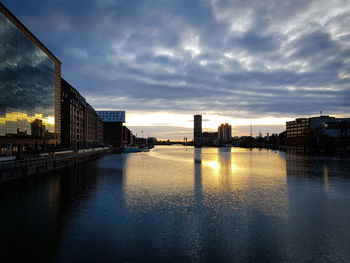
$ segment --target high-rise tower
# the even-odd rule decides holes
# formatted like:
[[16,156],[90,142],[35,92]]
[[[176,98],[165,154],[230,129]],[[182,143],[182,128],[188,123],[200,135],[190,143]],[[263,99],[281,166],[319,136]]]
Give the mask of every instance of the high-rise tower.
[[230,142],[232,134],[232,129],[231,125],[227,124],[221,124],[218,128],[218,138],[220,142]]
[[199,143],[199,139],[202,135],[202,115],[194,115],[194,143],[197,144]]

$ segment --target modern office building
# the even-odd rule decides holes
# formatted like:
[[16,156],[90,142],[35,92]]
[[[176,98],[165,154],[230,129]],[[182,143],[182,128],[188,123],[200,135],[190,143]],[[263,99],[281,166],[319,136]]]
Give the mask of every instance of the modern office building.
[[227,124],[221,124],[218,128],[218,139],[219,143],[227,143],[231,142],[232,133],[232,129],[231,125]]
[[101,118],[103,122],[103,141],[115,147],[122,147],[123,145],[123,124],[125,121],[125,111],[97,111],[97,113]]
[[323,115],[317,117],[299,118],[293,121],[286,122],[286,146],[292,146],[307,147],[310,143],[313,138],[318,140],[321,135],[326,135],[335,139],[344,139],[350,137],[350,118],[337,118],[329,116],[321,116]]
[[27,29],[5,6],[0,3],[0,142],[2,154],[9,154],[13,151],[17,152],[25,151],[33,145],[37,148],[50,146],[60,143],[60,112],[61,62]]
[[201,139],[200,139],[202,136],[202,115],[194,115],[194,137],[193,137],[195,145],[196,145],[200,144]]
[[96,146],[103,141],[103,125],[102,120],[96,112],[81,94],[66,81],[62,78],[61,83],[61,132],[62,146],[74,149]]
[[326,121],[324,134],[325,134],[334,138],[350,138],[350,118],[339,118],[332,122],[327,122]]

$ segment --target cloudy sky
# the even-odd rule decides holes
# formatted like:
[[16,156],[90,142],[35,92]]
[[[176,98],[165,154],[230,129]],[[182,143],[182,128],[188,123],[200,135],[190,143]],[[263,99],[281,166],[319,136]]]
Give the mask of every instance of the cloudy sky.
[[161,0],[157,1],[111,0],[3,0],[3,3],[62,61],[62,77],[75,86],[95,109],[106,110],[127,110],[127,125],[136,133],[165,138],[192,138],[193,114],[203,114],[203,127],[210,131],[223,122],[229,122],[233,127],[233,135],[241,135],[249,132],[249,124],[253,125],[253,132],[275,132],[284,130],[285,121],[297,117],[318,115],[320,110],[327,114],[339,116],[350,116],[350,0],[296,0],[292,1],[270,0],[227,1],[213,0]]

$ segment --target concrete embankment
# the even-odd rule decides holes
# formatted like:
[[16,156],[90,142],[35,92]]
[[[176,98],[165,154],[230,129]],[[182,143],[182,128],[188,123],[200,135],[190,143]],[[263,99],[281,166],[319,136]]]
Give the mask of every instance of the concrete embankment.
[[100,148],[79,150],[78,152],[65,155],[61,155],[49,157],[43,157],[34,159],[26,160],[19,160],[7,162],[0,162],[0,183],[3,182],[41,174],[67,167],[79,164],[84,162],[98,158],[101,155],[110,152],[110,150],[107,146],[103,148]]

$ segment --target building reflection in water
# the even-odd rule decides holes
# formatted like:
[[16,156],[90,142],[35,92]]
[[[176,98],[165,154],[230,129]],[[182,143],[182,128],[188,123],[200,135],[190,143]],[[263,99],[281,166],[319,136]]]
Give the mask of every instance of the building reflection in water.
[[[100,178],[106,176],[113,176],[113,181],[122,186],[122,179],[123,173],[121,169],[109,170],[99,169],[98,165],[104,166],[112,161],[102,159],[98,161],[90,162],[80,165],[48,174],[44,176],[27,178],[27,179],[0,184],[0,210],[2,211],[0,219],[1,230],[0,233],[0,245],[2,253],[1,257],[3,262],[25,262],[28,258],[35,262],[45,262],[50,259],[55,258],[61,253],[60,248],[70,242],[74,243],[74,239],[78,240],[79,236],[70,236],[66,233],[72,230],[72,225],[74,226],[71,215],[75,218],[83,216],[86,211],[86,204],[92,202],[91,200],[99,189]],[[123,199],[123,193],[122,189],[117,189],[116,193],[118,200]],[[100,214],[95,214],[97,220],[100,220]],[[115,179],[120,178],[119,183]],[[111,156],[104,156],[108,159]]]
[[52,253],[54,247],[60,232],[60,191],[59,178],[52,175],[46,178],[30,178],[25,180],[9,182],[0,184],[0,209],[1,213],[0,220],[0,236],[1,258],[1,262],[24,262],[30,259],[34,262],[41,262],[45,260],[48,253]]
[[328,183],[328,177],[344,177],[344,171],[349,170],[350,165],[346,157],[336,156],[319,156],[300,154],[291,152],[287,152],[286,154],[287,178],[297,177],[301,177],[308,178],[308,177],[319,178],[323,177],[325,184]]
[[[325,261],[330,262],[340,258],[349,258],[350,254],[348,249],[349,243],[344,237],[344,233],[350,233],[350,229],[349,224],[345,223],[350,217],[343,212],[348,210],[348,205],[342,201],[344,193],[348,192],[348,187],[346,187],[349,175],[344,171],[350,171],[350,165],[347,158],[342,157],[320,156],[306,155],[289,152],[286,153],[286,165],[288,188],[288,197],[290,213],[290,219],[293,224],[291,228],[291,232],[300,233],[304,235],[290,235],[291,240],[299,252],[298,256],[307,259],[316,261],[321,257]],[[344,224],[339,224],[339,222],[344,222]],[[324,250],[324,254],[319,253]]]
[[[123,185],[125,166],[129,155],[111,154],[102,157],[96,161],[85,163],[76,167],[72,167],[67,175],[61,174],[61,219],[62,224],[59,238],[57,240],[58,245],[56,251],[62,262],[81,262],[96,261],[96,258],[92,259],[86,252],[84,242],[89,243],[92,247],[98,251],[103,251],[101,241],[114,227],[117,232],[121,230],[113,225],[124,220],[122,216],[125,208],[125,201]],[[105,253],[110,253],[107,248]]]
[[194,196],[195,194],[194,198],[198,203],[202,203],[202,153],[202,149],[200,148],[195,148],[194,151]]
[[28,180],[0,187],[1,230],[0,247],[7,253],[1,257],[6,263],[12,254],[18,257],[18,251],[37,262],[97,262],[101,260],[105,262],[123,261],[142,262],[182,262],[186,261],[207,262],[229,262],[233,259],[238,262],[279,262],[283,261],[298,262],[330,262],[350,258],[348,234],[350,230],[348,207],[349,193],[348,189],[350,165],[345,159],[291,155],[273,151],[240,149],[235,148],[230,151],[216,148],[187,148],[176,146],[157,147],[150,152],[125,155],[107,155],[94,162],[63,171],[55,175]]
[[[269,151],[262,151],[245,149],[201,148],[201,164],[195,161],[195,193],[201,197],[203,210],[207,220],[205,223],[211,226],[212,235],[206,235],[205,238],[216,244],[219,248],[225,246],[224,244],[230,243],[233,249],[230,253],[238,259],[249,258],[254,261],[267,260],[266,256],[268,252],[264,244],[255,240],[263,240],[268,232],[269,243],[274,245],[276,252],[283,244],[283,238],[278,237],[284,232],[279,220],[284,220],[288,215],[287,187],[285,174],[286,168],[284,159],[276,153]],[[239,253],[233,248],[242,248],[243,244],[249,244],[251,251],[241,249]],[[195,160],[200,158],[196,152]]]
[[202,160],[202,164],[205,169],[206,178],[206,182],[213,186],[222,186],[226,187],[230,185],[230,178],[232,174],[232,167],[235,167],[234,161],[231,157],[231,149],[219,148],[213,148],[204,153]]

